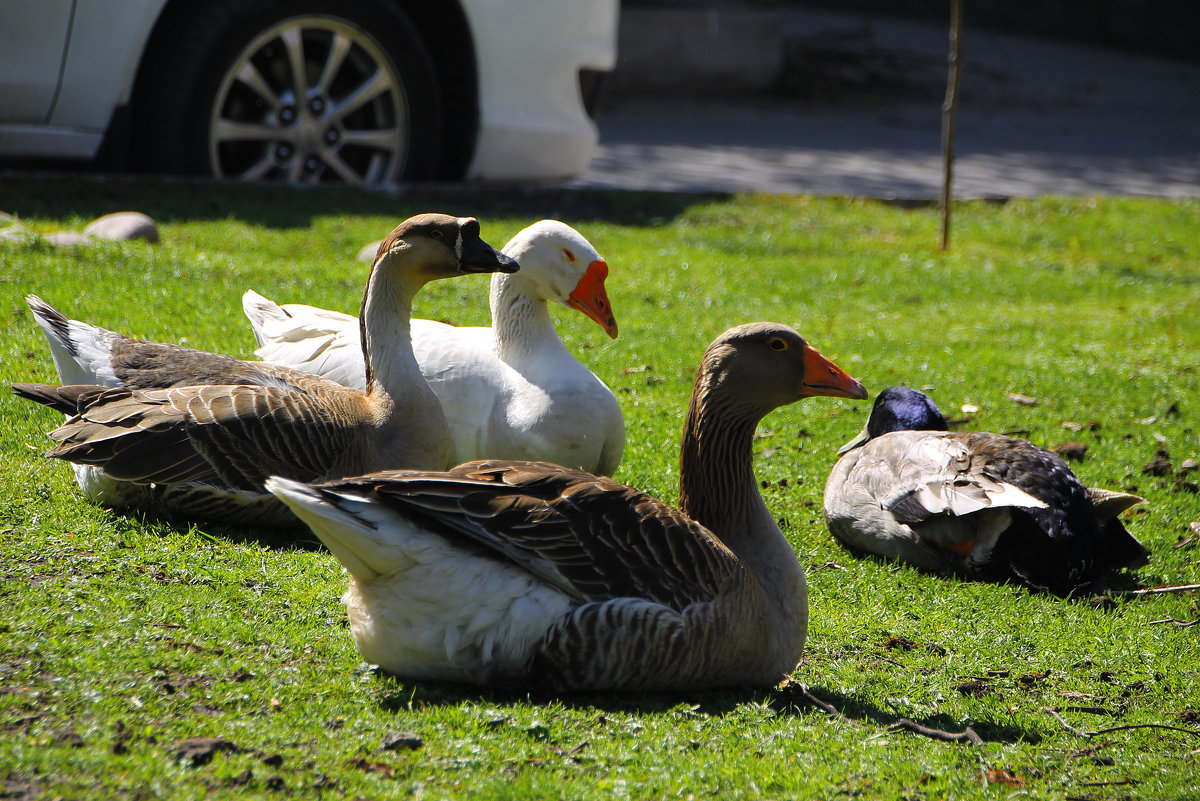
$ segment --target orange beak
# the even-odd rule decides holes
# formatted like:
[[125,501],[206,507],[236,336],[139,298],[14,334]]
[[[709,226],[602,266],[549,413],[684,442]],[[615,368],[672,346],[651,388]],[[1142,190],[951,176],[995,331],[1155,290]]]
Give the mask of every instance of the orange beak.
[[608,266],[604,260],[596,260],[589,265],[585,273],[568,297],[568,304],[581,312],[601,326],[611,338],[618,338],[618,326],[611,309],[611,304],[606,293],[604,282],[608,275]]
[[832,361],[824,357],[814,348],[806,345],[805,354],[805,376],[803,384],[805,395],[810,396],[816,395],[860,399],[866,399],[868,395],[867,391],[861,383],[847,374]]

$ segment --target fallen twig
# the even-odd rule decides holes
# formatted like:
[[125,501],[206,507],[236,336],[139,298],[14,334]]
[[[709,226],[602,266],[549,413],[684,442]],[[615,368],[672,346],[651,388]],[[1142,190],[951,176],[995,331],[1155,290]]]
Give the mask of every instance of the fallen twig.
[[1131,590],[1121,590],[1115,591],[1117,594],[1138,595],[1159,594],[1200,590],[1200,584],[1187,584],[1185,585],[1178,585],[1164,586]]
[[1151,625],[1169,623],[1173,624],[1182,628],[1190,627],[1199,624],[1200,620],[1185,621],[1170,617],[1147,622],[1147,625]]
[[927,737],[945,742],[969,742],[976,745],[984,744],[982,739],[969,725],[961,732],[953,732],[927,727],[908,719],[901,719],[887,727],[891,730],[903,729]]
[[805,687],[798,685],[793,686],[798,687],[800,695],[804,701],[813,706],[830,715],[846,720],[852,720],[831,704],[821,699],[814,695]]
[[[953,732],[927,727],[909,719],[902,718],[887,726],[885,731],[873,736],[882,736],[889,731],[904,730],[944,742],[967,742],[977,745],[983,744],[983,739],[969,725],[961,732]],[[861,719],[849,717],[828,702],[814,695],[806,688],[793,681],[783,685],[787,690],[797,694],[802,701],[832,716],[848,722],[861,722]]]
[[1073,726],[1053,707],[1044,707],[1043,710],[1052,715],[1065,728],[1075,734],[1088,739],[1119,731],[1150,728],[1170,730],[1200,737],[1200,731],[1163,724],[1150,723],[1142,724],[1129,724],[1105,728],[1090,732],[1084,731]]
[[1091,738],[1095,734],[1088,733],[1074,727],[1061,715],[1057,709],[1050,707],[1045,707],[1044,710],[1053,716],[1065,728],[1073,733],[1086,738]]

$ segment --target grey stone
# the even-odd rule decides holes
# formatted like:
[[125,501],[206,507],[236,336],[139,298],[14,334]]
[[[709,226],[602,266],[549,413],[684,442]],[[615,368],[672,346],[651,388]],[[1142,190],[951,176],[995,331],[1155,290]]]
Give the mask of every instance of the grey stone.
[[378,240],[362,247],[356,257],[358,262],[370,264],[373,263],[379,247],[383,240]]
[[60,231],[42,235],[41,239],[50,244],[59,247],[70,247],[85,246],[92,243],[92,238],[86,234],[72,231]]
[[159,235],[155,222],[148,216],[140,212],[126,211],[108,214],[95,219],[85,227],[84,233],[103,239],[122,241],[141,239],[151,243],[158,243]]
[[19,220],[14,216],[4,212],[0,212],[0,242],[5,242],[24,243],[35,237],[30,230],[21,224]]

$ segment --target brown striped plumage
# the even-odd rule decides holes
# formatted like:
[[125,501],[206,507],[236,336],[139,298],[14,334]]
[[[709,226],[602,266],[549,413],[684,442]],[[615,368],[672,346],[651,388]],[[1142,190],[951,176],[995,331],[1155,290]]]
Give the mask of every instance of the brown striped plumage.
[[[391,467],[443,468],[448,458],[448,433],[440,405],[420,374],[407,336],[412,297],[428,281],[473,272],[514,271],[516,264],[480,239],[476,220],[427,213],[406,220],[383,241],[368,280],[363,303],[363,346],[367,375],[366,392],[303,372],[103,333],[103,344],[92,347],[105,361],[101,369],[120,386],[59,389],[37,385],[13,385],[18,394],[75,414],[51,435],[59,444],[46,455],[99,469],[102,483],[119,485],[116,490],[105,489],[98,500],[117,506],[131,506],[162,514],[196,516],[236,523],[295,525],[295,519],[262,486],[270,474],[314,482]],[[252,519],[245,516],[242,506],[255,507]]]
[[772,409],[815,394],[862,398],[866,392],[785,326],[763,323],[734,328],[715,340],[700,367],[684,432],[681,462],[681,509],[609,479],[543,462],[476,461],[443,473],[391,471],[316,485],[273,479],[267,485],[305,521],[349,570],[352,584],[346,598],[356,643],[367,659],[405,677],[530,686],[556,690],[661,690],[729,686],[773,686],[797,665],[803,646],[807,621],[806,586],[800,563],[758,493],[751,466],[751,439],[757,422]]

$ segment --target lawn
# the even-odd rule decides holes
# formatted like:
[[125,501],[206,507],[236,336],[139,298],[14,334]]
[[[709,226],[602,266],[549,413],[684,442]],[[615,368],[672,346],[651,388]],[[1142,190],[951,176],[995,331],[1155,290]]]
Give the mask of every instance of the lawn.
[[[406,798],[1191,799],[1200,798],[1200,625],[1200,593],[1130,591],[1200,582],[1200,494],[1187,460],[1200,458],[1200,202],[1101,198],[958,205],[953,252],[938,252],[935,209],[799,196],[736,196],[429,189],[394,197],[342,191],[8,176],[0,186],[0,206],[40,233],[80,227],[98,214],[135,207],[160,222],[161,245],[108,243],[64,251],[39,242],[0,244],[0,381],[53,381],[53,365],[22,298],[33,291],[70,316],[140,337],[252,357],[252,341],[239,304],[246,287],[278,300],[355,311],[366,270],[353,255],[413,212],[437,210],[480,217],[484,237],[497,246],[536,218],[558,216],[586,234],[611,264],[609,291],[622,332],[613,342],[581,315],[555,309],[564,341],[616,391],[626,414],[629,444],[617,478],[673,502],[679,430],[695,364],[710,338],[734,324],[765,318],[790,324],[874,392],[897,382],[924,388],[963,428],[1017,433],[1047,447],[1074,440],[1088,447],[1075,469],[1087,484],[1137,492],[1148,501],[1126,515],[1128,528],[1152,550],[1152,563],[1102,596],[1059,599],[1005,586],[950,581],[851,555],[834,544],[820,521],[821,492],[837,447],[860,429],[870,403],[819,397],[771,414],[759,430],[756,467],[767,500],[807,567],[811,590],[809,648],[790,685],[772,691],[538,698],[400,681],[362,664],[345,627],[343,570],[319,545],[208,525],[177,525],[112,514],[80,499],[66,464],[42,458],[56,414],[0,394],[0,593],[0,798]],[[486,321],[486,276],[432,284],[417,301],[416,315],[472,325]],[[946,742],[896,727],[901,719],[946,732],[975,731],[984,743]]]

